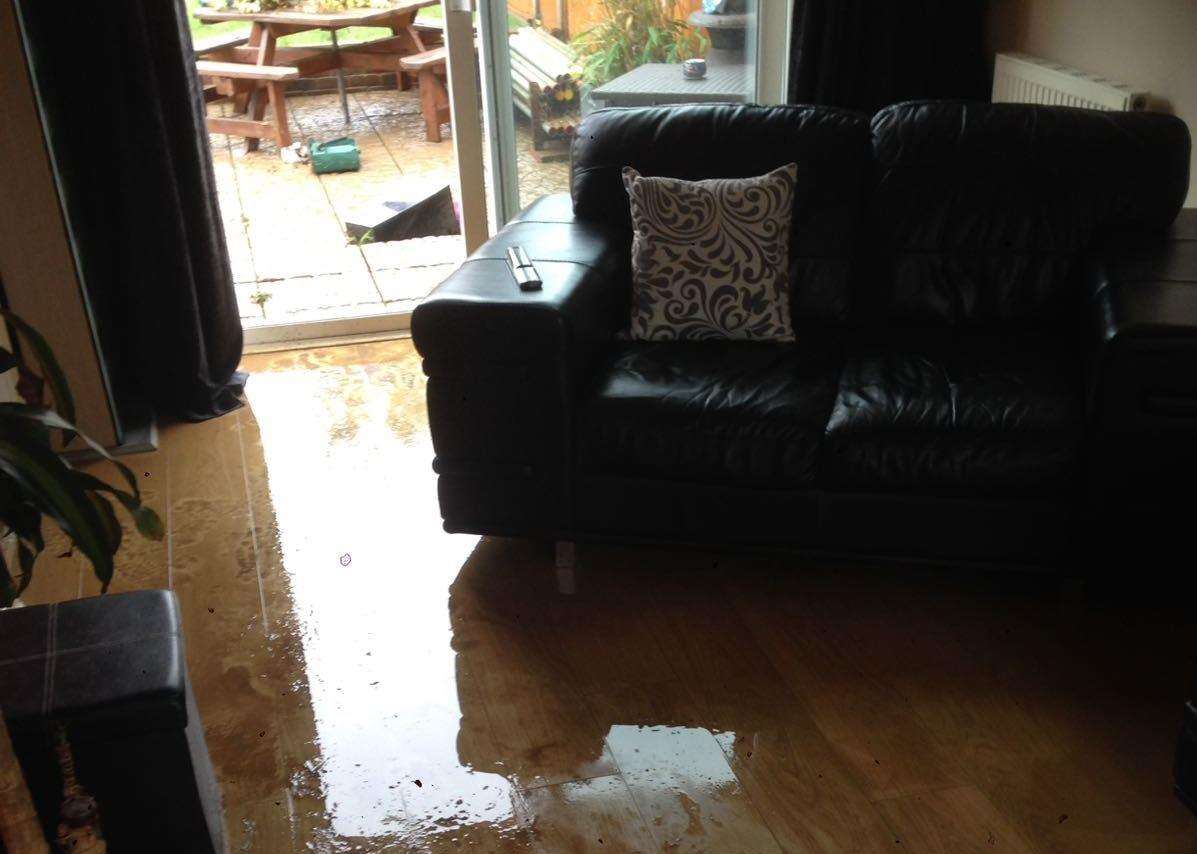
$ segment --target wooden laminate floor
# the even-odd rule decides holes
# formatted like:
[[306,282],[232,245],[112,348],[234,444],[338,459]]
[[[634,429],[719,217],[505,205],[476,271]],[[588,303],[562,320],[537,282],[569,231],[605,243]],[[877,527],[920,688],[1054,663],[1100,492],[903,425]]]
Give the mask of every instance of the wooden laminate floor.
[[[132,460],[170,531],[160,545],[128,538],[113,590],[172,586],[182,603],[190,669],[223,792],[232,851],[908,852],[1197,852],[1197,821],[1170,793],[1170,759],[1193,657],[1193,620],[1164,584],[1148,596],[1098,590],[1066,608],[1051,576],[841,565],[792,557],[623,547],[584,548],[574,596],[557,593],[549,544],[446,535],[440,530],[418,359],[407,341],[250,357],[249,407],[214,422],[166,427],[160,452]],[[75,558],[46,558],[27,600],[50,601],[95,593],[97,585]],[[1143,567],[1127,567],[1123,579],[1154,588]]]

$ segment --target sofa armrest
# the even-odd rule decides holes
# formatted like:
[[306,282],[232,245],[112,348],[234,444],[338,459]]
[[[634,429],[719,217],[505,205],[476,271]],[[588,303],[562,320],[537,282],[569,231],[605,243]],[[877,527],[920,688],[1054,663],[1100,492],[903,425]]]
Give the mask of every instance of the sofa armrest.
[[[597,359],[626,320],[630,290],[630,237],[574,218],[568,196],[550,196],[533,204],[467,259],[414,313],[411,331],[428,379],[429,420],[435,452],[442,514],[447,530],[505,534],[565,536],[572,527],[571,467],[575,402]],[[507,266],[506,249],[513,244],[523,246],[541,274],[543,289],[522,293]]]
[[1089,259],[1088,270],[1093,324],[1089,408],[1095,451],[1095,468],[1101,473],[1100,481],[1113,488],[1157,486],[1176,475],[1179,466],[1197,461],[1197,210],[1185,210],[1167,233],[1118,235],[1105,242]]

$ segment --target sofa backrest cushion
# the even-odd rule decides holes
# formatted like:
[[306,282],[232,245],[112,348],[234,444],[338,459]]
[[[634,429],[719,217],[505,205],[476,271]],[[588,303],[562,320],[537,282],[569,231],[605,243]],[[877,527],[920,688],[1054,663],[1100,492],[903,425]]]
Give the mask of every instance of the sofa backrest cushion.
[[860,114],[832,108],[801,106],[764,107],[720,104],[613,109],[599,110],[587,116],[580,126],[572,148],[572,194],[575,216],[631,230],[629,203],[620,172],[629,165],[645,176],[666,176],[689,180],[757,177],[792,162],[798,165],[790,243],[790,287],[794,329],[799,335],[806,326],[843,323],[849,318],[871,160],[868,118]]
[[876,182],[869,208],[878,266],[874,290],[865,299],[877,299],[876,311],[889,322],[965,326],[1040,326],[1052,324],[1080,300],[1078,256],[1106,230],[1165,228],[1179,211],[1187,191],[1190,139],[1186,125],[1175,117],[1149,113],[1109,112],[1018,104],[937,101],[903,103],[883,109],[871,120]]

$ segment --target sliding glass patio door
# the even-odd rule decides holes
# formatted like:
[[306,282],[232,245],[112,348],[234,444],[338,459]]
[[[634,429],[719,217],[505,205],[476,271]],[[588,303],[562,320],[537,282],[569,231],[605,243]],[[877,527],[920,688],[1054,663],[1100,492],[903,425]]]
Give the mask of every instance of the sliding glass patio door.
[[[462,204],[467,233],[482,233],[483,208],[489,225],[497,227],[541,195],[569,190],[569,142],[585,114],[602,107],[703,102],[777,103],[783,101],[788,60],[789,4],[786,0],[476,0],[476,10],[450,6],[470,0],[447,0],[447,43],[449,47],[454,131],[462,177]],[[477,158],[486,160],[485,184],[469,186],[467,168],[477,173]],[[481,100],[482,126],[472,122]]]

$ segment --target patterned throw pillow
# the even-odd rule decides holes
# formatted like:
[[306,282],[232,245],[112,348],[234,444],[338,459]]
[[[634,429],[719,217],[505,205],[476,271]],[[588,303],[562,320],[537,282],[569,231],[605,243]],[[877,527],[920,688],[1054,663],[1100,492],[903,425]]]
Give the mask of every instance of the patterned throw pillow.
[[794,339],[789,305],[788,254],[796,164],[789,164],[757,178],[688,181],[664,177],[644,177],[630,167],[623,168],[623,180],[630,199],[634,236],[632,248],[633,294],[630,337],[639,340],[683,340],[724,339],[790,341]]

